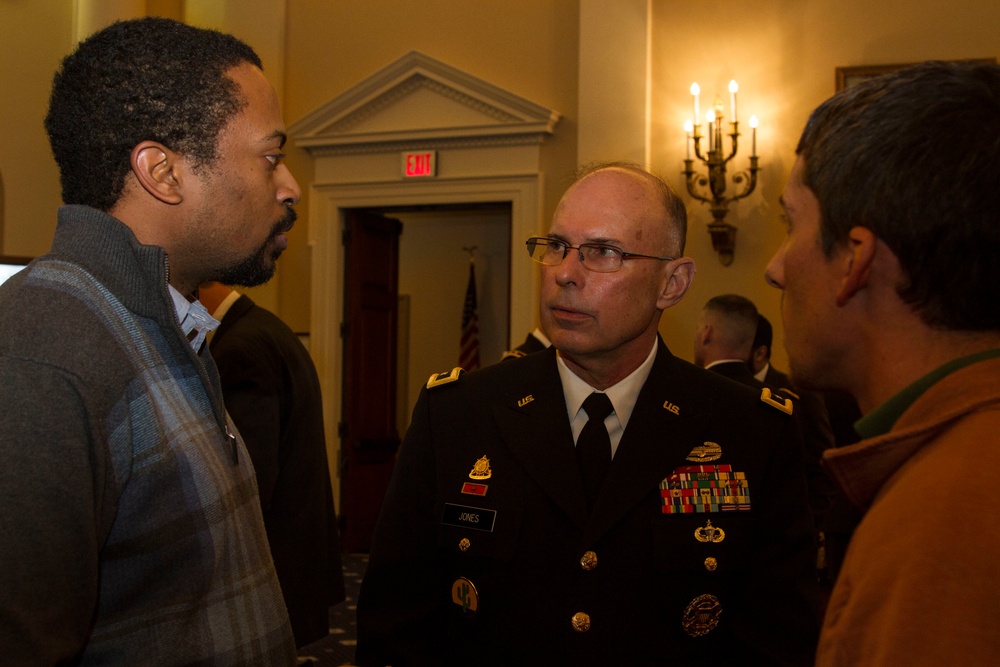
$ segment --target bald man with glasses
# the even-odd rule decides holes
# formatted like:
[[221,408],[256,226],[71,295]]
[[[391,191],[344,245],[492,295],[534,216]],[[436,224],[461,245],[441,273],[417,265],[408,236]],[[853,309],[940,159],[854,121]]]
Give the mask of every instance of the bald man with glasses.
[[459,369],[431,377],[415,408],[377,528],[359,602],[358,665],[590,665],[703,664],[714,657],[748,664],[811,665],[818,629],[813,535],[797,433],[785,403],[674,358],[658,335],[660,316],[683,298],[695,274],[694,260],[683,256],[687,216],[683,204],[664,182],[634,165],[615,164],[588,170],[568,189],[556,209],[548,235],[527,240],[528,254],[542,266],[539,322],[553,345],[546,350],[466,374]]

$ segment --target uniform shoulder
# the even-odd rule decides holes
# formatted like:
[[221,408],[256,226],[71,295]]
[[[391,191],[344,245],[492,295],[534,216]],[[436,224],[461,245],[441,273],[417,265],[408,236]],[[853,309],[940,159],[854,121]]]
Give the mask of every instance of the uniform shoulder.
[[794,404],[791,397],[798,398],[796,395],[789,391],[783,390],[772,391],[768,386],[761,389],[760,397],[760,401],[767,405],[788,415],[792,415],[794,410]]
[[466,371],[461,367],[455,366],[451,371],[431,374],[426,384],[426,389],[431,389],[453,383],[458,381],[461,375]]

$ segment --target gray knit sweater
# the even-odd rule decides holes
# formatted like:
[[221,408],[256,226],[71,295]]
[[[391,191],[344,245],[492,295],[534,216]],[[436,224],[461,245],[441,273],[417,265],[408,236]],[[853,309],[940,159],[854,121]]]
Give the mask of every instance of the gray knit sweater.
[[126,225],[87,206],[61,207],[52,251],[0,287],[0,644],[0,660],[5,664],[147,664],[294,665],[293,639],[266,541],[251,462],[223,407],[217,371],[206,349],[198,356],[182,335],[167,288],[167,258],[162,248],[141,245]]

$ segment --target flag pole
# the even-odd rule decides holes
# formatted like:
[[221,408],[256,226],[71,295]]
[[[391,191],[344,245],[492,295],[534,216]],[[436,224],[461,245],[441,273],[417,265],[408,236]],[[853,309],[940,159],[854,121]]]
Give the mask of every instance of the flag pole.
[[474,252],[478,246],[468,246],[461,249],[469,253],[470,266],[469,281],[467,287],[463,309],[459,359],[459,365],[468,372],[479,368],[479,341],[476,286],[475,281],[475,269]]

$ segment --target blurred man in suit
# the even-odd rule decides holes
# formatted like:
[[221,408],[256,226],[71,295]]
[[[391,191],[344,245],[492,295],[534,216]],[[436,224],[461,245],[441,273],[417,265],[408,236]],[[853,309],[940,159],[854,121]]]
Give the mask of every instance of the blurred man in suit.
[[551,342],[540,328],[536,326],[526,337],[524,342],[512,349],[505,351],[501,358],[501,361],[514,358],[518,358],[532,353],[544,350],[550,346]]
[[210,340],[210,351],[219,369],[225,405],[244,440],[254,466],[267,536],[298,648],[328,635],[330,606],[345,599],[340,547],[328,465],[319,379],[309,353],[294,332],[274,314],[256,305],[249,297],[219,283],[205,283],[199,290],[200,300],[220,323]]
[[755,304],[745,297],[734,294],[724,294],[712,298],[705,305],[700,314],[695,334],[694,355],[695,364],[743,383],[760,388],[766,384],[755,378],[747,361],[750,355],[759,316]]

